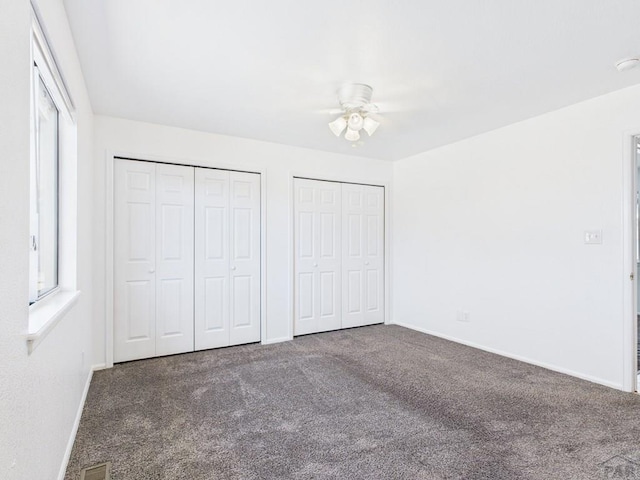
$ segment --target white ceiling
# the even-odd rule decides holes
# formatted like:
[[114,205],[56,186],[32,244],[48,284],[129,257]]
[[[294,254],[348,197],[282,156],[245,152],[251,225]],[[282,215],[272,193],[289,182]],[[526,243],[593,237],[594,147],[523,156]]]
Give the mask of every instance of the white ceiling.
[[[618,74],[613,65],[618,59],[640,54],[640,0],[327,0],[310,2],[301,0],[181,0],[64,0],[95,113],[323,150],[390,160],[398,159],[640,82],[640,69]],[[379,104],[384,121],[373,137],[357,148],[330,133],[326,123],[336,117],[322,111],[337,107],[336,89],[345,82],[369,83],[373,88],[373,102]]]

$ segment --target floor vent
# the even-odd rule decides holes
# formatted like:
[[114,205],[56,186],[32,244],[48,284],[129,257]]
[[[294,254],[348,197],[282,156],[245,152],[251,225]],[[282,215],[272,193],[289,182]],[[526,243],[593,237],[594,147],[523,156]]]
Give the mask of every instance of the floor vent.
[[111,463],[107,462],[101,464],[86,468],[81,471],[80,480],[110,480]]

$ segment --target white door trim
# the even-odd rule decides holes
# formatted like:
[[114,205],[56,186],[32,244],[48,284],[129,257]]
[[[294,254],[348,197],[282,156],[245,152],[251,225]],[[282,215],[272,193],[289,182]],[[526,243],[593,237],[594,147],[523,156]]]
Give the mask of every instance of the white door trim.
[[105,330],[105,368],[113,368],[114,360],[114,314],[113,310],[114,300],[114,278],[113,273],[114,257],[114,166],[116,158],[198,167],[255,173],[260,174],[260,185],[261,189],[260,198],[260,242],[261,268],[260,307],[261,343],[266,345],[266,208],[266,196],[267,174],[266,169],[253,162],[242,162],[226,163],[215,160],[192,159],[185,157],[179,158],[112,150],[105,150],[105,180],[106,184],[105,205]]
[[321,174],[317,175],[301,171],[289,171],[289,254],[288,259],[289,283],[288,287],[289,305],[288,337],[284,340],[293,340],[295,317],[294,313],[295,303],[294,283],[295,275],[295,248],[294,241],[295,231],[295,191],[294,178],[300,178],[314,180],[384,187],[384,266],[385,270],[384,279],[384,299],[385,303],[384,320],[385,325],[392,324],[390,312],[392,299],[391,272],[391,182],[384,180],[372,180],[335,175]]
[[[635,214],[636,170],[636,137],[640,136],[640,126],[639,128],[625,131],[623,135],[623,192],[622,203],[623,225],[623,332],[622,340],[623,344],[622,360],[623,364],[623,390],[633,392],[638,388],[637,381],[637,322],[636,318],[637,312],[637,290],[638,274],[635,255],[635,249],[638,241]],[[633,282],[628,278],[632,272],[634,276]]]

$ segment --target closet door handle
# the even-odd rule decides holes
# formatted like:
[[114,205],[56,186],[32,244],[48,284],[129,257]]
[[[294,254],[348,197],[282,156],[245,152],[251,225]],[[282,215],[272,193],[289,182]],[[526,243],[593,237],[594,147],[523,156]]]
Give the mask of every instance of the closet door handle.
[[155,273],[155,269],[152,268],[147,271],[151,274]]
[[237,267],[233,266],[232,265],[231,270],[236,270],[236,268]]

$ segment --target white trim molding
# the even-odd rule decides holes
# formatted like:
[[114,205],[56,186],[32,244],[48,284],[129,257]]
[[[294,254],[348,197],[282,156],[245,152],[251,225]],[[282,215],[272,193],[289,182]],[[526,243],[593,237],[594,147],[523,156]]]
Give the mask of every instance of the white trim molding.
[[89,371],[83,391],[69,438],[67,444],[58,475],[58,480],[64,480],[67,468],[71,455],[80,423],[86,400],[94,372],[97,369],[93,366]]
[[[640,136],[640,127],[625,131],[622,137],[623,144],[622,189],[623,195],[621,199],[622,204],[623,244],[623,293],[623,323],[621,360],[623,367],[623,383],[621,389],[630,392],[637,391],[637,304],[637,290],[638,274],[636,260],[636,246],[638,241],[637,232],[635,203],[636,199],[636,137]],[[630,274],[634,274],[634,278],[630,281]]]
[[553,371],[571,376],[602,385],[619,390],[623,389],[621,384],[584,374],[543,362],[536,361],[527,357],[512,354],[507,352],[464,340],[455,337],[397,321],[392,324],[398,326],[443,339],[491,353],[547,369]]

